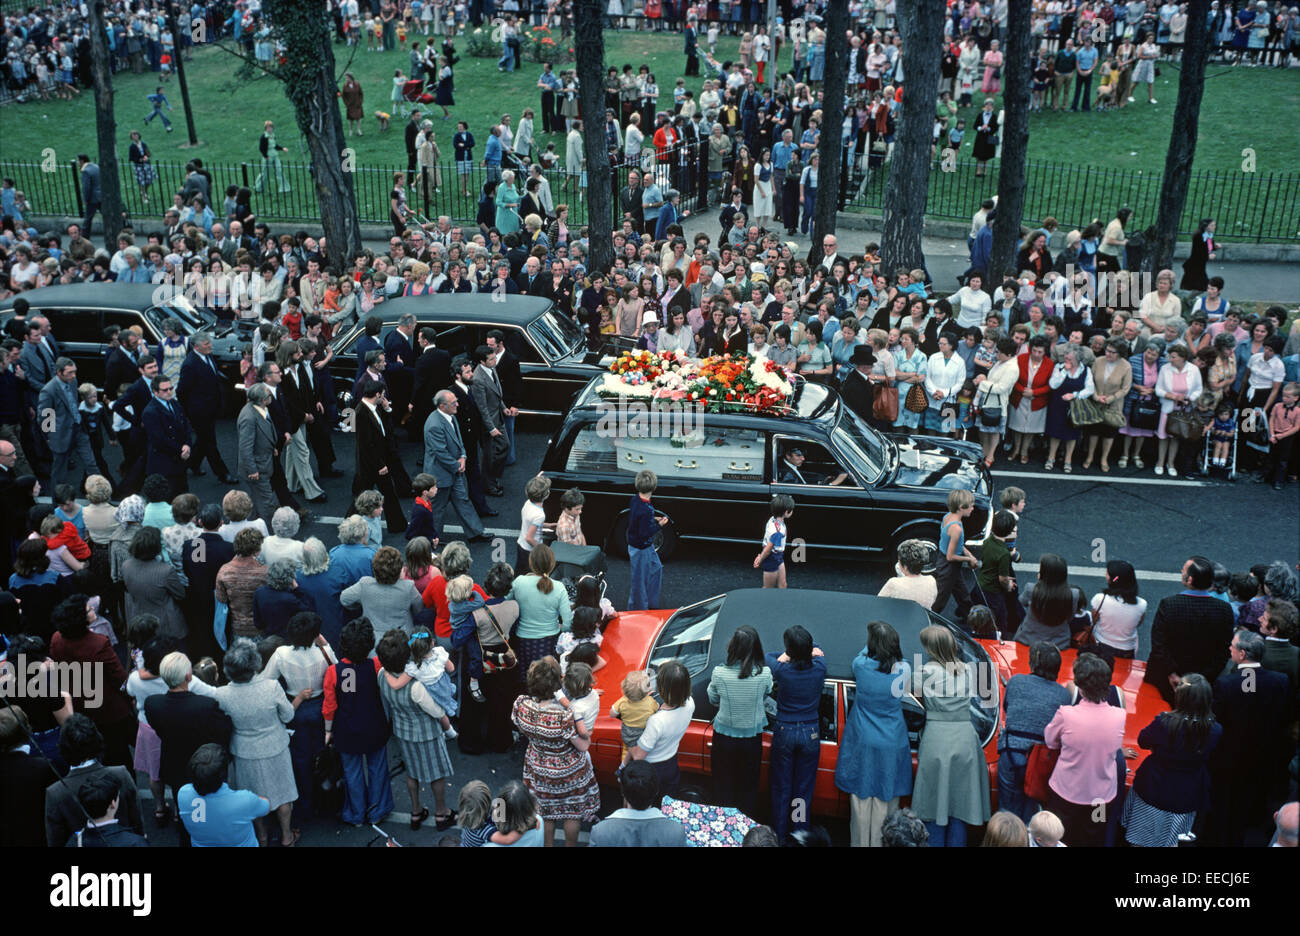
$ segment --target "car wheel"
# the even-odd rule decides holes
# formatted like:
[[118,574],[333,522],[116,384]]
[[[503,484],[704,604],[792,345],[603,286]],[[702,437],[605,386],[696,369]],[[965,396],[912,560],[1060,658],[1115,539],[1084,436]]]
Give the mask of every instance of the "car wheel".
[[899,536],[892,545],[893,559],[897,559],[897,551],[902,542],[909,540],[917,540],[925,546],[927,551],[927,557],[923,567],[922,574],[933,575],[935,571],[939,554],[938,542],[939,534],[937,527],[923,527],[913,528]]

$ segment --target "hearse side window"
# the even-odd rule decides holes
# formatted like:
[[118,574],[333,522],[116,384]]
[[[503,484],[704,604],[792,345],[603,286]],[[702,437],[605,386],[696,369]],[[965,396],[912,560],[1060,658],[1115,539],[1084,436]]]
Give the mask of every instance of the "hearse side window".
[[576,434],[566,462],[565,470],[569,472],[612,473],[618,471],[618,454],[612,437],[598,430],[598,424],[592,423],[579,430]]
[[[803,439],[777,437],[773,453],[776,482],[782,484],[828,486],[842,474],[847,475],[838,487],[854,488],[858,486],[852,473],[823,445]],[[786,455],[796,449],[802,451],[805,461],[796,469],[786,463]]]
[[708,666],[712,637],[726,596],[719,596],[682,609],[671,617],[657,639],[650,655],[649,666],[653,671],[670,660],[676,659],[686,667],[692,679],[703,674]]
[[139,326],[143,328],[145,341],[154,346],[159,339],[159,335],[154,329],[151,323],[147,322],[140,313],[115,310],[104,310],[103,315],[103,329],[116,325],[123,331],[134,326]]
[[86,343],[98,345],[104,340],[99,321],[99,310],[75,309],[42,309],[30,311],[29,317],[38,314],[45,316],[50,320],[51,326],[61,343]]

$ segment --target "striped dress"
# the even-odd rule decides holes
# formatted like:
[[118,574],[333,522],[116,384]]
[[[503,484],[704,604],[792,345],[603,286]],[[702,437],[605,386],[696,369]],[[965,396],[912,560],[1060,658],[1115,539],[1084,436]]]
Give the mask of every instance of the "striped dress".
[[381,672],[378,680],[382,704],[391,721],[393,734],[398,739],[407,773],[418,781],[429,783],[449,777],[454,773],[440,725],[441,711],[418,680],[410,680],[400,688],[394,689],[389,682],[388,673]]
[[539,813],[543,819],[553,821],[575,820],[594,821],[599,817],[600,793],[588,752],[576,750],[570,741],[577,735],[574,715],[554,701],[541,702],[522,694],[513,705],[512,720],[529,741],[523,769],[523,782],[539,801]]

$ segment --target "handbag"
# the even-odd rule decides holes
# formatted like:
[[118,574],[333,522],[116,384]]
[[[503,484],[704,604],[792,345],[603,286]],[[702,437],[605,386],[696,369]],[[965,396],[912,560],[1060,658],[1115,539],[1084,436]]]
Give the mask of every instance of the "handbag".
[[213,634],[218,644],[223,651],[227,649],[227,627],[229,608],[227,603],[215,599],[213,625]]
[[[482,663],[485,674],[493,674],[498,672],[512,669],[516,666],[518,661],[515,653],[511,650],[500,656],[500,662],[490,661],[478,635],[478,631],[476,626],[475,634],[480,646],[480,653],[482,657]],[[501,639],[503,644],[508,644],[508,639],[491,610],[485,606],[481,609],[486,613]]]
[[1023,789],[1027,797],[1041,803],[1048,801],[1051,793],[1049,782],[1060,756],[1060,749],[1052,749],[1041,743],[1036,743],[1030,751],[1025,770]]
[[[990,407],[982,404],[979,408],[980,426],[984,429],[989,429],[998,430],[1001,426],[1003,415],[1003,411],[1002,407]],[[991,387],[985,391],[984,399],[986,404],[991,392]]]
[[1199,440],[1204,432],[1204,424],[1198,419],[1189,404],[1183,404],[1168,415],[1166,426],[1168,435],[1180,439],[1192,441]]
[[898,389],[891,385],[879,385],[873,401],[873,417],[881,421],[891,423],[897,419],[899,406],[899,400]]
[[312,806],[319,814],[332,816],[340,813],[343,806],[345,795],[344,773],[341,757],[333,745],[326,745],[313,756],[310,767],[313,797]]
[[924,413],[929,407],[929,401],[922,384],[918,383],[913,383],[909,389],[905,399],[904,404],[907,410],[914,413]]
[[1138,397],[1134,403],[1131,410],[1129,421],[1130,426],[1135,429],[1148,430],[1153,430],[1158,426],[1161,407],[1159,401],[1154,396]]
[[1071,424],[1078,428],[1082,428],[1100,423],[1104,420],[1103,407],[1090,398],[1075,397],[1069,403],[1069,417]]

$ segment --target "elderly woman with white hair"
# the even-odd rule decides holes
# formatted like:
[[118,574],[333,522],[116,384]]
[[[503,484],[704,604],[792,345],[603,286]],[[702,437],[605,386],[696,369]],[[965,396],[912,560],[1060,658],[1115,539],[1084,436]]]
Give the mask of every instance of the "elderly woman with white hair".
[[1165,269],[1156,274],[1156,289],[1144,295],[1141,300],[1138,315],[1144,326],[1144,336],[1162,336],[1166,325],[1182,317],[1182,301],[1173,291],[1175,277],[1172,270]]
[[[292,806],[299,796],[289,751],[290,735],[285,726],[293,720],[296,710],[313,694],[311,689],[303,688],[290,701],[277,680],[255,678],[262,668],[262,661],[255,642],[237,638],[224,656],[223,669],[230,684],[215,689],[212,694],[234,725],[229,749],[234,759],[229,773],[232,788],[251,791],[267,799],[279,822],[282,846],[293,846],[302,834],[291,826]],[[267,832],[264,820],[256,819],[255,824],[259,845],[267,844]]]
[[1185,345],[1177,344],[1167,347],[1168,361],[1160,368],[1154,392],[1161,402],[1161,416],[1156,431],[1158,443],[1155,475],[1164,474],[1166,460],[1168,473],[1172,478],[1177,476],[1176,462],[1181,439],[1167,430],[1169,416],[1177,410],[1191,407],[1202,393],[1203,383],[1199,368],[1189,361],[1190,353]]
[[289,621],[296,613],[316,611],[315,602],[299,588],[295,575],[297,567],[290,559],[278,559],[268,565],[266,575],[265,584],[257,588],[253,596],[253,619],[255,628],[265,636],[285,635]]
[[316,612],[321,617],[320,632],[331,646],[338,646],[344,619],[344,612],[339,600],[342,590],[352,583],[345,581],[343,567],[331,562],[330,555],[320,539],[311,536],[303,544],[303,563],[295,578],[303,595],[314,603]]
[[299,531],[301,520],[298,512],[288,507],[281,507],[276,510],[271,519],[272,535],[264,539],[259,559],[268,567],[280,560],[290,560],[296,570],[302,563],[302,542],[295,539]]
[[248,519],[253,510],[253,503],[249,494],[244,491],[236,489],[228,492],[222,499],[221,504],[223,515],[226,521],[218,531],[222,538],[233,544],[236,536],[243,528],[255,528],[264,538],[271,534],[262,518]]
[[339,569],[345,587],[352,585],[371,572],[372,560],[379,546],[368,544],[368,526],[365,519],[356,513],[342,520],[338,527],[339,544],[329,551],[330,565]]
[[909,539],[900,543],[897,551],[896,576],[886,581],[878,594],[882,597],[909,599],[928,609],[932,606],[937,598],[937,582],[933,575],[924,573],[925,564],[930,558],[931,549],[923,540]]

